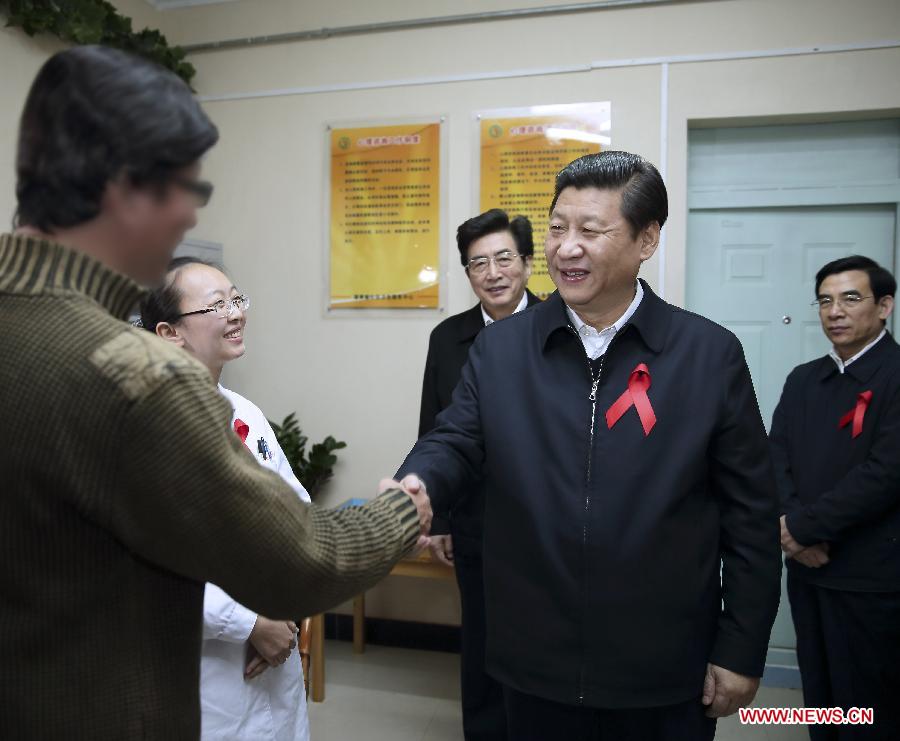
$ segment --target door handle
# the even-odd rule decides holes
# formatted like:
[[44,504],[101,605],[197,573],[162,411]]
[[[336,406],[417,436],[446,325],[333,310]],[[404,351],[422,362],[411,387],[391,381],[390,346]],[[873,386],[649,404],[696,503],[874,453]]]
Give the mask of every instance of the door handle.
[[782,323],[786,325],[787,325],[791,324],[792,320],[791,316],[786,315],[782,317]]

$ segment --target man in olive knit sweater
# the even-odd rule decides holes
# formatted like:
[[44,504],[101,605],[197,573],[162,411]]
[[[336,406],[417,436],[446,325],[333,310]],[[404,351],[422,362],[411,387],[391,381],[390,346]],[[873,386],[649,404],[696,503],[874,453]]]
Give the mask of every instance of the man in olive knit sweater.
[[82,47],[56,54],[38,73],[23,111],[17,161],[17,233],[0,237],[0,402],[4,430],[0,467],[0,739],[189,739],[199,737],[199,667],[204,581],[218,584],[240,602],[271,618],[294,618],[322,611],[371,586],[414,546],[431,521],[425,494],[391,489],[364,507],[335,512],[305,506],[279,477],[258,464],[230,427],[231,408],[212,383],[207,370],[180,349],[124,322],[142,293],[138,285],[160,280],[173,250],[212,191],[199,177],[199,159],[215,142],[218,134],[181,80],[152,64],[106,48]]

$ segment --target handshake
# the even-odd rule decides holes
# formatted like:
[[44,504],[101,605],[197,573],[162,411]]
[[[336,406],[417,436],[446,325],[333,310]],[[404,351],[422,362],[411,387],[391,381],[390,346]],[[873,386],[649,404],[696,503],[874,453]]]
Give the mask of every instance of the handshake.
[[425,485],[415,474],[409,474],[400,481],[389,479],[381,479],[378,490],[379,494],[391,489],[399,489],[405,492],[412,500],[416,507],[420,525],[420,536],[417,542],[416,550],[426,547],[431,543],[428,535],[430,531],[433,515],[432,509]]

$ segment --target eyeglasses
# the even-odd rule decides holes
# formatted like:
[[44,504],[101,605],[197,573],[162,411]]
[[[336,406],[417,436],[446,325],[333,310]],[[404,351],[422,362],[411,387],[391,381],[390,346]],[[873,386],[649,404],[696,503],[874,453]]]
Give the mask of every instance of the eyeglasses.
[[227,300],[219,300],[205,308],[180,314],[177,318],[181,318],[187,316],[215,312],[217,317],[227,319],[236,311],[246,312],[250,306],[250,299],[245,295],[240,295]]
[[466,268],[472,273],[478,275],[484,274],[488,269],[489,263],[494,262],[499,269],[509,268],[517,258],[522,257],[520,254],[509,251],[504,251],[492,256],[480,256],[471,258],[467,261]]
[[836,304],[840,307],[851,310],[857,306],[865,299],[874,298],[874,295],[864,296],[854,293],[846,293],[834,300],[829,296],[819,297],[811,303],[811,306],[817,307],[820,312],[829,309],[832,305]]
[[212,182],[201,180],[195,180],[183,177],[173,177],[171,182],[194,195],[197,199],[199,207],[205,207],[210,201],[214,188]]

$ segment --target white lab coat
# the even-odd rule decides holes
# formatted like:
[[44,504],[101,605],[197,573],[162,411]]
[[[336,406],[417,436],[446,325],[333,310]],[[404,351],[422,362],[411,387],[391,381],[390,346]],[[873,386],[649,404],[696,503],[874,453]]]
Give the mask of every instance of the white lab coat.
[[[201,666],[202,739],[220,741],[268,740],[277,741],[309,741],[309,728],[301,661],[296,648],[283,666],[269,668],[258,677],[248,681],[243,678],[249,636],[257,618],[257,614],[238,603],[219,587],[207,583],[204,596],[204,621]],[[260,409],[244,397],[219,385],[218,390],[231,404],[234,411],[232,425],[238,418],[250,428],[245,443],[262,465],[278,473],[306,503],[310,501],[309,495],[295,476],[278,443],[271,427]],[[271,456],[265,453],[266,445]]]

